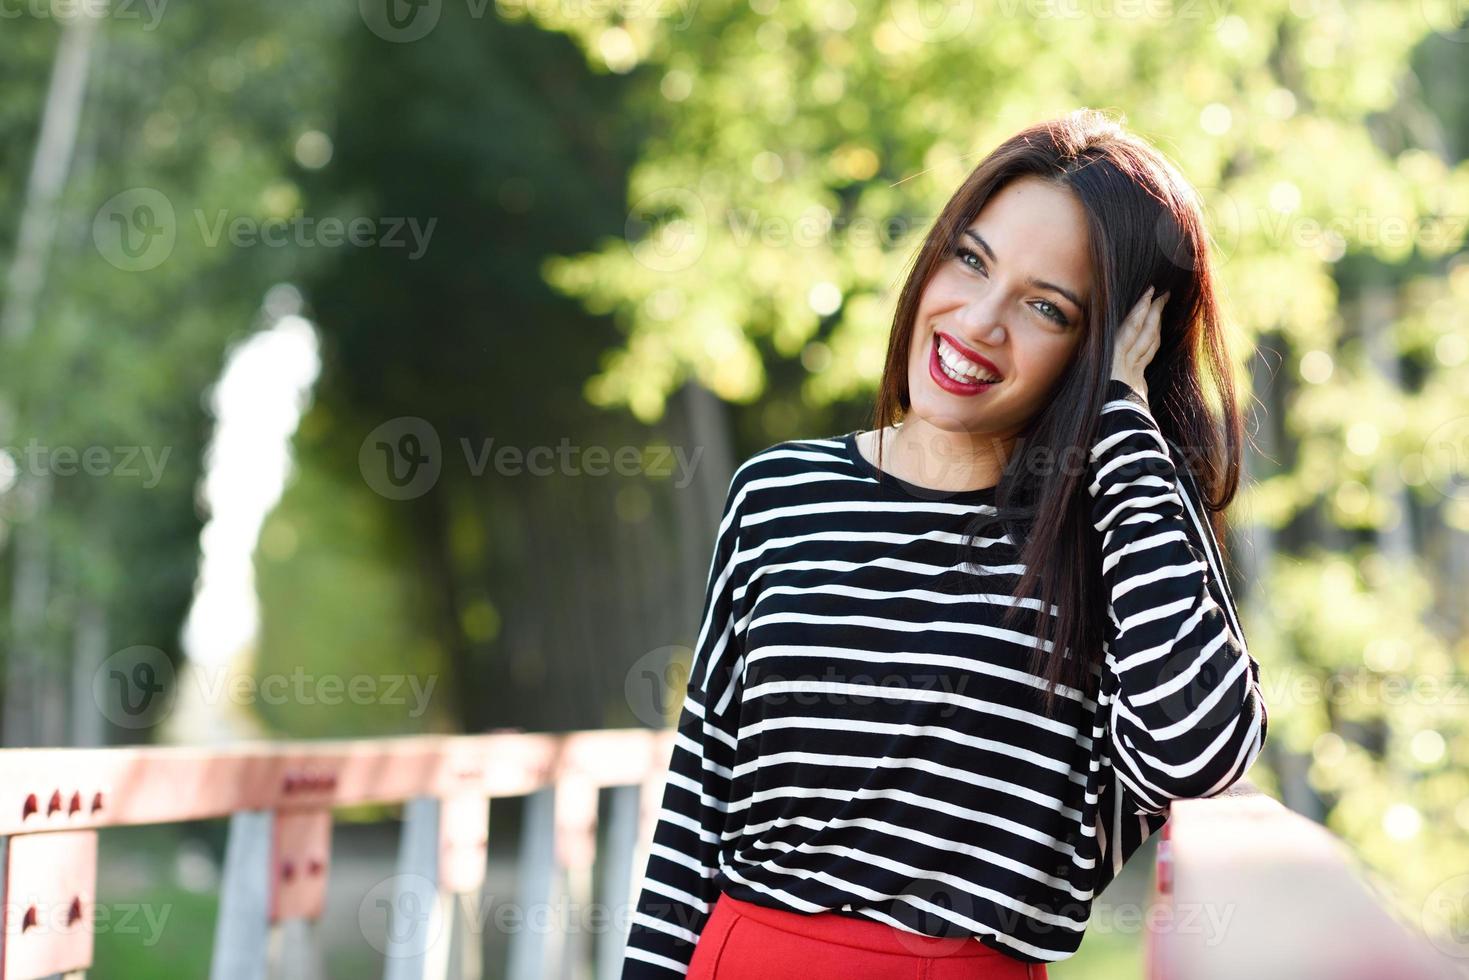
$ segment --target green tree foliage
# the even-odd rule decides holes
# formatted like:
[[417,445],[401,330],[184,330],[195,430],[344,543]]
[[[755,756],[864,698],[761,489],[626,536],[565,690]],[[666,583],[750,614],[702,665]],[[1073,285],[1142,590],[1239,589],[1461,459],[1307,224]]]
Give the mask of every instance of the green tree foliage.
[[[108,650],[144,643],[179,657],[178,627],[191,599],[202,518],[195,495],[210,424],[204,395],[218,374],[227,344],[254,329],[261,296],[272,282],[311,259],[280,248],[240,246],[212,232],[220,220],[253,222],[289,215],[296,203],[291,159],[296,140],[320,118],[310,94],[316,87],[317,46],[331,18],[326,6],[270,2],[247,5],[121,5],[98,19],[73,160],[57,212],[58,232],[51,248],[34,321],[26,335],[11,340],[0,363],[0,386],[8,409],[3,438],[25,476],[39,467],[50,482],[50,504],[38,511],[19,493],[6,500],[7,531],[18,533],[29,522],[44,523],[45,628],[33,647],[6,655],[34,657],[38,669],[87,688],[89,664],[68,662],[82,608],[100,608]],[[60,38],[77,5],[34,4],[9,12],[0,41],[6,86],[0,112],[4,165],[0,170],[0,194],[6,203],[0,259],[13,262],[25,187]],[[148,220],[133,228],[140,254],[122,248],[113,218]],[[79,457],[89,449],[105,451],[107,463],[84,468]],[[141,461],[149,454],[162,464],[155,480]],[[48,453],[59,448],[79,454],[70,464]],[[7,548],[7,578],[16,570],[15,548]],[[32,444],[43,450],[33,465],[25,451]]]

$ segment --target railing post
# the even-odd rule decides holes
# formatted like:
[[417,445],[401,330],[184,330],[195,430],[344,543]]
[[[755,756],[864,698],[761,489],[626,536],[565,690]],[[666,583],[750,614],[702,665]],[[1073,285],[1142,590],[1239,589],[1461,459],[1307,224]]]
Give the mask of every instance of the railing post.
[[298,918],[285,921],[271,930],[271,946],[269,954],[269,976],[274,980],[319,980],[327,976],[316,921]]
[[97,832],[89,829],[0,837],[0,891],[3,895],[3,920],[0,924],[0,979],[29,980],[45,977],[82,978],[92,963],[96,896]]
[[417,797],[405,803],[397,866],[388,913],[384,980],[438,980],[447,976],[448,938],[442,935],[452,922],[446,898],[438,888],[439,858],[440,801],[433,797]]
[[595,860],[599,794],[599,788],[580,767],[573,767],[559,780],[555,805],[554,882],[557,888],[553,900],[554,912],[565,911],[564,918],[558,915],[549,921],[562,923],[556,945],[559,958],[553,975],[562,980],[590,980],[589,969],[592,964],[592,950],[585,926],[595,910],[592,906],[594,891],[592,875]]
[[[1173,875],[1171,833],[1171,820],[1162,826],[1156,848],[1154,874],[1151,889],[1149,915],[1156,918],[1164,909],[1168,913],[1167,918],[1172,919],[1172,879]],[[1147,980],[1177,980],[1169,962],[1169,951],[1159,929],[1153,928],[1147,930],[1145,938]]]
[[[487,797],[472,794],[452,797],[441,801],[440,817],[438,886],[441,892],[451,896],[449,927],[449,976],[466,980],[479,980],[483,975],[483,927],[482,904],[488,857],[489,801]],[[468,899],[472,897],[477,899],[473,904],[475,916],[471,919]]]
[[317,923],[323,910],[330,855],[332,820],[330,811],[325,809],[277,811],[274,816],[272,837],[270,923],[272,928],[269,976],[283,980],[322,980],[326,975],[323,953],[317,932]]
[[519,897],[522,911],[520,928],[511,934],[509,945],[507,980],[548,980],[546,974],[548,935],[537,932],[533,925],[537,917],[534,913],[537,907],[548,908],[552,895],[555,872],[554,830],[555,785],[548,785],[527,796],[521,832],[518,875]]
[[483,883],[489,800],[475,796],[449,799],[423,796],[408,800],[388,916],[384,980],[477,980],[482,975],[481,934],[463,913],[463,896],[477,894]]
[[270,932],[271,860],[274,814],[268,810],[239,811],[231,815],[209,980],[261,980],[267,975]]
[[211,980],[318,980],[326,974],[315,926],[322,910],[330,848],[331,816],[328,810],[284,811],[256,810],[237,812],[231,818],[210,974]]
[[637,851],[642,785],[613,786],[609,791],[609,815],[605,850],[601,856],[601,891],[610,909],[606,928],[598,935],[596,951],[596,980],[617,980],[625,952],[627,932],[622,926],[623,912],[630,908],[636,897],[632,893],[635,855]]

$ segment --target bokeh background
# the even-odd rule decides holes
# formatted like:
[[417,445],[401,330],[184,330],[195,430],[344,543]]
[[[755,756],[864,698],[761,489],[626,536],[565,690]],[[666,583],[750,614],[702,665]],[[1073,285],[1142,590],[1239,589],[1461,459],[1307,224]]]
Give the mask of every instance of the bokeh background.
[[[689,657],[722,496],[736,464],[773,441],[867,428],[899,283],[931,219],[980,156],[1018,128],[1082,105],[1105,109],[1160,148],[1197,187],[1210,219],[1249,412],[1248,479],[1232,511],[1237,593],[1273,720],[1254,782],[1343,838],[1407,913],[1439,936],[1469,936],[1469,378],[1469,7],[1447,0],[616,0],[16,0],[0,7],[0,582],[4,746],[102,745],[659,725],[633,687],[648,668],[674,680]],[[222,825],[104,831],[96,978],[205,974],[217,892]],[[336,976],[378,968],[356,917],[363,893],[391,867],[395,812],[342,815],[325,931]],[[1103,906],[1078,955],[1051,971],[1058,979],[1141,977],[1142,927]],[[1144,850],[1106,898],[1116,909],[1141,899],[1153,859]],[[120,675],[161,693],[143,713],[122,710],[108,691]],[[491,884],[510,890],[514,871],[492,863]]]

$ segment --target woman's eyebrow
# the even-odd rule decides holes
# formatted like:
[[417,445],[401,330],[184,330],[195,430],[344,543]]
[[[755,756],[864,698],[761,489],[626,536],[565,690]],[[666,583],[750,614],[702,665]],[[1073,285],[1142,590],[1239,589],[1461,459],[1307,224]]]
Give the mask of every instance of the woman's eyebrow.
[[[1085,305],[1074,292],[1060,285],[1032,277],[1027,281],[1031,285],[1053,291],[1063,296],[1080,309],[1084,309]],[[987,253],[991,261],[997,263],[998,259],[990,245],[977,233],[971,229],[965,229],[964,234],[977,243],[977,245]]]

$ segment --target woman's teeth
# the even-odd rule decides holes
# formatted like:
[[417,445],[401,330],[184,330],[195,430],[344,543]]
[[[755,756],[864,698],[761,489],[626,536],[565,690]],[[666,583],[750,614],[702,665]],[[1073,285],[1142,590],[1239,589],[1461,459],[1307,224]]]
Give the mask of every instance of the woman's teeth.
[[938,351],[942,369],[946,375],[957,381],[973,384],[980,383],[993,383],[1000,380],[961,355],[941,337],[938,340]]

